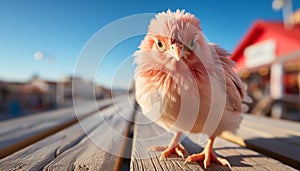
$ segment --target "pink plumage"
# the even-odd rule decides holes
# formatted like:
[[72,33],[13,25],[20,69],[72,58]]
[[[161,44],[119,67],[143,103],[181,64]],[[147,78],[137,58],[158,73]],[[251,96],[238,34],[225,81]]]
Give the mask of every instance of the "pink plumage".
[[[136,99],[141,107],[144,114],[161,126],[168,130],[176,131],[173,139],[167,147],[154,147],[151,149],[162,151],[162,157],[165,157],[172,153],[176,153],[182,157],[183,149],[178,143],[182,132],[202,133],[208,134],[210,138],[206,147],[202,153],[192,155],[187,158],[185,162],[204,160],[204,167],[210,165],[210,160],[225,165],[230,165],[227,160],[217,157],[212,149],[214,138],[219,135],[224,131],[236,131],[242,119],[240,112],[248,108],[242,104],[243,100],[249,100],[243,88],[242,82],[239,77],[233,70],[234,62],[227,58],[230,54],[215,44],[211,44],[207,43],[200,27],[200,22],[194,15],[178,10],[174,13],[169,10],[158,14],[151,20],[147,34],[141,43],[140,48],[135,54],[135,62],[137,66],[135,73]],[[217,124],[206,123],[212,118],[216,118]]]

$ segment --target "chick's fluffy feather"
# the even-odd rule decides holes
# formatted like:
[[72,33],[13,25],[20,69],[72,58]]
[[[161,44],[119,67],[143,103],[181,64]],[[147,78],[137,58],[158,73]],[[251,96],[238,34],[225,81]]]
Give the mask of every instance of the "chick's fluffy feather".
[[[235,131],[238,127],[241,120],[239,113],[243,110],[242,103],[243,99],[247,96],[244,90],[239,76],[235,74],[232,68],[235,63],[228,58],[230,54],[218,46],[213,44],[208,44],[205,40],[200,27],[199,21],[194,15],[178,10],[174,13],[170,11],[159,13],[155,17],[150,23],[147,34],[141,44],[140,49],[136,52],[134,61],[137,65],[135,73],[136,98],[144,114],[157,123],[166,129],[171,129],[199,133],[208,133],[204,131],[205,120],[210,117],[220,117],[220,122],[214,131],[212,136],[216,136],[225,131]],[[166,44],[169,42],[180,42],[185,48],[194,38],[195,44],[193,49],[188,51],[180,61],[167,57],[165,53],[158,49],[156,42],[157,37]],[[212,90],[219,89],[220,95],[224,95],[225,106],[222,113],[216,114],[210,112],[212,107],[219,107],[215,101],[218,97],[213,97]],[[194,114],[196,110],[196,117]]]

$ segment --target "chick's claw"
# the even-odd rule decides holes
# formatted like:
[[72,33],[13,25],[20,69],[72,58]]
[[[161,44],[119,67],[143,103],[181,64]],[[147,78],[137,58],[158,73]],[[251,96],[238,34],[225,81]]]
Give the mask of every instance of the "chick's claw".
[[182,158],[184,158],[187,153],[184,149],[184,148],[179,145],[177,145],[173,147],[167,146],[154,146],[149,148],[148,151],[162,151],[160,158],[160,160],[164,159],[172,154],[176,154],[178,156]]
[[189,156],[188,157],[185,161],[185,163],[192,162],[196,162],[203,161],[204,167],[205,168],[206,168],[211,164],[209,163],[214,162],[220,164],[224,166],[228,166],[231,167],[230,163],[225,159],[218,157],[217,157],[212,149],[207,150],[206,148],[204,151],[198,154],[194,154]]

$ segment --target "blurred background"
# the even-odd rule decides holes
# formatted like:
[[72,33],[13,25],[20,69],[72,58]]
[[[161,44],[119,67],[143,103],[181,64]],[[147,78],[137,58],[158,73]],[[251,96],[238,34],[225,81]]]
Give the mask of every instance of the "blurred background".
[[[132,85],[134,65],[123,68],[123,75],[114,81],[114,75],[122,63],[132,63],[132,55],[137,48],[144,36],[136,36],[120,43],[107,54],[98,69],[97,75],[90,78],[83,75],[74,75],[73,72],[82,49],[93,35],[106,25],[120,18],[141,13],[156,13],[168,10],[184,9],[200,18],[202,30],[209,41],[216,43],[233,54],[231,58],[237,63],[236,72],[241,76],[249,94],[255,102],[250,106],[250,114],[261,115],[297,121],[300,121],[300,95],[300,10],[300,0],[266,0],[248,1],[230,0],[226,1],[218,0],[212,1],[206,0],[185,2],[181,0],[167,1],[153,0],[149,1],[129,0],[125,2],[120,0],[100,1],[79,1],[64,0],[42,1],[35,0],[21,1],[6,1],[0,2],[0,91],[0,120],[12,118],[72,105],[72,97],[91,97],[88,90],[94,88],[96,98],[99,99],[126,92]],[[72,92],[72,81],[76,81],[82,86]],[[109,40],[103,40],[103,44],[99,44],[99,49]]]

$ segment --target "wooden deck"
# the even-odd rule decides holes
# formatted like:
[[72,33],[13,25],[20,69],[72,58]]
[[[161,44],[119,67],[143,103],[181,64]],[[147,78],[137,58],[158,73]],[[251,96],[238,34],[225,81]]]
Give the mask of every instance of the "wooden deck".
[[236,135],[230,134],[223,134],[222,138],[229,140],[238,144],[244,147],[247,147],[254,150],[272,157],[281,161],[296,168],[300,169],[300,123],[288,121],[272,119],[271,118],[259,117],[244,114],[244,119]]
[[[114,100],[106,99],[97,102],[99,107],[95,108],[90,103],[83,103],[77,119],[73,107],[0,122],[0,170],[204,170],[202,163],[192,163],[184,164],[184,159],[174,156],[159,161],[159,152],[150,152],[146,149],[153,145],[167,145],[172,135],[150,121],[136,109],[133,96],[122,96]],[[299,169],[299,156],[300,128],[298,123],[261,118],[245,115],[244,120],[237,135],[224,134],[221,138],[216,138],[215,149],[218,154],[228,159],[233,167],[229,168],[212,163],[208,170],[294,170]],[[204,140],[199,138],[199,135],[190,135],[180,142],[190,154],[200,152],[205,144]]]

